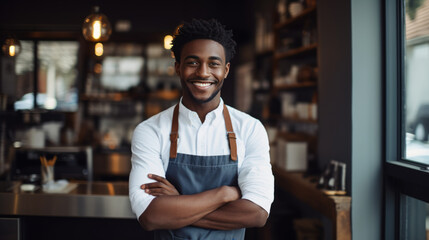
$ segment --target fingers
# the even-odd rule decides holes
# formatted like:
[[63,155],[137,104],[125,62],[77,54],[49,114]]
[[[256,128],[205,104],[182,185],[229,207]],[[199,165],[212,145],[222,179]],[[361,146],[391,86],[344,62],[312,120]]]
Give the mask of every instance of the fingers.
[[154,196],[167,195],[179,195],[179,194],[175,188],[171,188],[162,183],[160,183],[156,182],[158,183],[155,183],[145,184],[140,187],[147,193]]
[[151,195],[155,196],[168,195],[172,195],[170,194],[169,194],[168,190],[161,188],[153,188],[151,189],[145,189],[145,192]]
[[141,185],[141,189],[147,189],[158,188],[162,188],[165,184],[158,182],[152,182],[154,183],[149,183]]
[[162,183],[156,182],[154,183],[143,184],[141,187],[146,193],[153,195],[157,194],[158,196],[161,193],[165,192],[165,185]]
[[155,180],[171,187],[172,185],[167,179],[158,175],[154,174],[148,174],[148,178]]
[[148,174],[148,178],[155,180],[156,182],[144,184],[139,187],[142,189],[147,193],[154,196],[167,195],[179,195],[178,191],[176,189],[168,180],[163,177],[153,174]]

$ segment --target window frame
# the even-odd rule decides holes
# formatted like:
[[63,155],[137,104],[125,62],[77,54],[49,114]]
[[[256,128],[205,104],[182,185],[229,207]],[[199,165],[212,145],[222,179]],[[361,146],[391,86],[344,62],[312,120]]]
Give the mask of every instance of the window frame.
[[[82,77],[85,70],[82,65],[85,60],[84,52],[86,51],[88,47],[83,38],[78,32],[70,32],[54,31],[50,32],[44,31],[25,31],[15,34],[17,38],[22,41],[29,41],[33,42],[34,46],[33,53],[33,77],[32,81],[34,98],[33,99],[33,108],[27,110],[32,111],[42,109],[38,105],[36,101],[39,93],[39,87],[38,83],[39,77],[39,69],[38,46],[39,42],[48,41],[75,41],[79,43],[78,54],[77,58],[78,64],[77,66],[78,74],[76,78],[76,86],[79,92],[82,87]],[[63,110],[55,110],[54,111],[60,112]]]
[[403,98],[404,80],[404,56],[405,52],[404,47],[404,7],[403,0],[385,0],[385,49],[385,94],[384,98],[385,114],[384,120],[385,124],[385,149],[384,178],[385,183],[384,200],[385,205],[384,214],[384,239],[408,239],[407,231],[410,229],[412,219],[408,219],[408,209],[413,203],[407,200],[405,196],[409,196],[425,202],[429,202],[429,169],[425,166],[407,160],[403,158],[402,152],[405,148],[404,142],[405,134],[402,130],[404,129],[404,123],[403,110],[404,102]]

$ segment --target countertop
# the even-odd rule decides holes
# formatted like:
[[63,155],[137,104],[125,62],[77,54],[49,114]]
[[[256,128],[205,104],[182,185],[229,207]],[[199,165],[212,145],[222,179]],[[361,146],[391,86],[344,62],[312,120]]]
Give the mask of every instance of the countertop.
[[13,181],[0,181],[0,215],[37,216],[83,217],[110,218],[137,219],[133,212],[132,214],[128,193],[128,182],[109,182],[71,181],[70,183],[78,185],[74,189],[67,193],[44,193],[40,187],[34,191],[29,192],[20,190],[21,182]]

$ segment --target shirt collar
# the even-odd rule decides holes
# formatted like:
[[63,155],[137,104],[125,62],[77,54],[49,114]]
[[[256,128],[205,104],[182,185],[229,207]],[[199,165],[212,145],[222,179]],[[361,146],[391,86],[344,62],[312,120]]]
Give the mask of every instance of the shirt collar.
[[[202,124],[196,112],[189,109],[185,106],[184,106],[182,102],[183,98],[182,96],[179,103],[180,105],[179,109],[179,113],[183,116],[185,116],[186,122],[195,126],[198,126]],[[224,103],[222,98],[220,98],[220,102],[217,108],[210,112],[206,115],[206,121],[210,121],[207,123],[212,124],[214,120],[218,119],[222,119],[223,113],[223,107]]]

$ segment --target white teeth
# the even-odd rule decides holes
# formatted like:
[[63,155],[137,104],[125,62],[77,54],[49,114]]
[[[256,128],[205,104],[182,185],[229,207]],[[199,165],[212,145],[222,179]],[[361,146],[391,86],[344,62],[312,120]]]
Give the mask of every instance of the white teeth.
[[206,87],[212,84],[210,83],[206,83],[194,82],[193,84],[200,87]]

